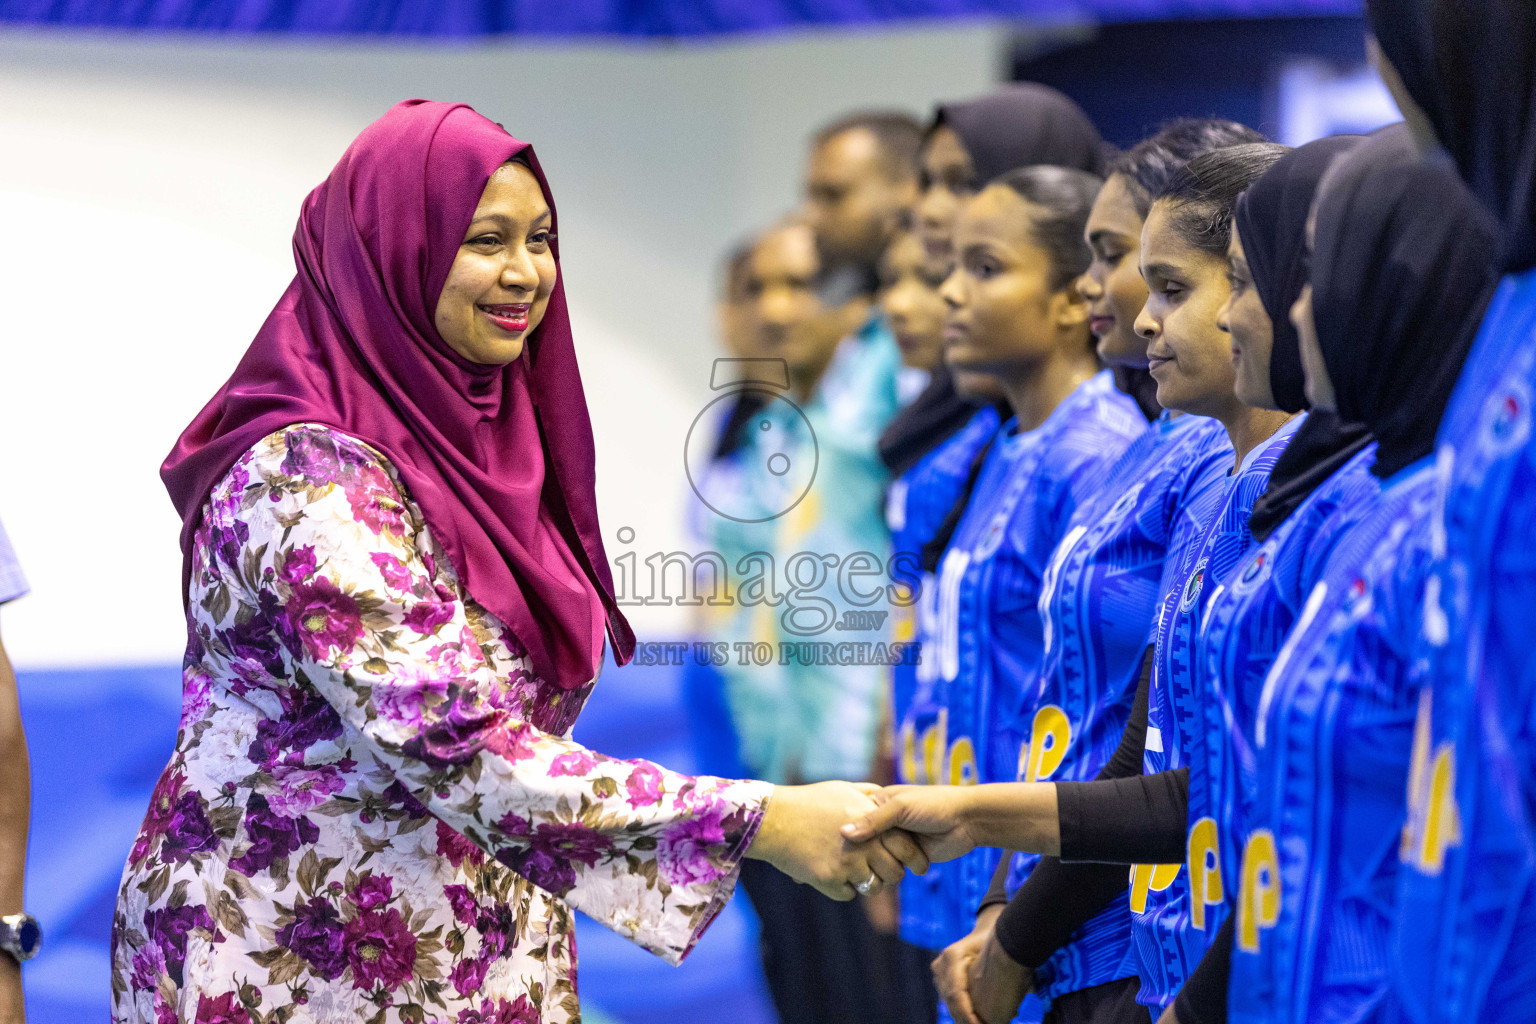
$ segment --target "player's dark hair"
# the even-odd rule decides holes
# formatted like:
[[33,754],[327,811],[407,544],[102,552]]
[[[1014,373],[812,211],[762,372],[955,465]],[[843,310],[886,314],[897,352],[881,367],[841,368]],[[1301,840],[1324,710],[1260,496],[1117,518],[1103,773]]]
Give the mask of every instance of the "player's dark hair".
[[1036,243],[1049,254],[1052,262],[1051,289],[1058,290],[1067,287],[1088,268],[1091,252],[1083,241],[1084,229],[1095,198],[1103,182],[1098,176],[1081,170],[1055,166],[1037,165],[1008,171],[992,183],[1006,186],[1043,212],[1032,218],[1031,233]]
[[1129,187],[1133,203],[1142,218],[1146,217],[1154,197],[1161,193],[1173,176],[1191,160],[1207,152],[1239,144],[1266,141],[1261,134],[1241,124],[1227,120],[1206,118],[1183,118],[1166,123],[1157,132],[1111,160],[1106,173],[1122,175]]
[[1194,158],[1178,171],[1155,197],[1153,202],[1169,204],[1172,228],[1186,243],[1211,255],[1224,258],[1229,244],[1234,211],[1239,195],[1289,151],[1289,147],[1267,142],[1257,142],[1226,147]]

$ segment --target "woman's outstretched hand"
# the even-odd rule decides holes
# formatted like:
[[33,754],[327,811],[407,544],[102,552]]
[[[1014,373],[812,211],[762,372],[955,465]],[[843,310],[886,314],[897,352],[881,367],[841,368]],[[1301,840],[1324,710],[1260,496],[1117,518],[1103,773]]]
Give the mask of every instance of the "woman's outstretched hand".
[[843,828],[842,835],[851,842],[865,842],[897,828],[911,834],[931,862],[954,860],[980,845],[968,824],[969,798],[976,787],[950,786],[893,786],[871,795],[876,806],[855,818]]
[[871,795],[881,792],[877,785],[825,781],[805,786],[776,786],[748,856],[767,861],[797,881],[811,885],[833,899],[845,901],[899,882],[908,868],[918,873],[925,873],[930,862],[918,843],[900,831],[871,836],[865,841],[850,842],[841,834],[842,825],[874,808]]

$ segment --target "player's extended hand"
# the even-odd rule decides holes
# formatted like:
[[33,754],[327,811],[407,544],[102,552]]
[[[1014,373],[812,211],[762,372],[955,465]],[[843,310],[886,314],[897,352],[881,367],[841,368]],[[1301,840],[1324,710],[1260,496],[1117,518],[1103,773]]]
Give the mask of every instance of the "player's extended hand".
[[969,983],[971,1003],[977,1016],[983,1024],[1006,1024],[1013,1019],[1033,983],[1032,971],[1011,958],[997,941],[995,928],[989,930],[980,955],[971,964]]
[[963,855],[980,845],[972,834],[965,819],[968,808],[968,791],[976,787],[948,786],[893,786],[872,794],[876,807],[853,819],[841,832],[850,842],[864,842],[897,828],[912,835],[931,862],[949,861]]
[[978,961],[987,937],[991,934],[994,923],[1003,908],[1001,903],[982,908],[971,933],[944,949],[930,966],[936,988],[956,1024],[983,1024],[974,1009],[970,989],[972,967]]
[[766,860],[797,881],[811,885],[835,900],[852,900],[857,893],[871,894],[902,879],[906,866],[925,872],[929,861],[918,844],[909,837],[895,832],[858,842],[846,840],[839,828],[851,818],[863,815],[873,807],[870,794],[879,792],[878,786],[840,782],[825,782],[808,785],[776,787],[748,856]]

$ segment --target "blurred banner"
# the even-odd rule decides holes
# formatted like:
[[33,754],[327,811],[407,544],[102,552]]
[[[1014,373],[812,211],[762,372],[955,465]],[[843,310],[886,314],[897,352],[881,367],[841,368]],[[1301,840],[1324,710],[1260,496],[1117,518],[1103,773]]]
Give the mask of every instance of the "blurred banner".
[[385,3],[368,0],[150,0],[130,4],[115,0],[0,0],[0,22],[178,31],[474,37],[499,35],[672,37],[753,32],[795,27],[877,23],[902,20],[994,17],[1111,22],[1192,18],[1297,16],[1359,13],[1360,0],[413,0]]

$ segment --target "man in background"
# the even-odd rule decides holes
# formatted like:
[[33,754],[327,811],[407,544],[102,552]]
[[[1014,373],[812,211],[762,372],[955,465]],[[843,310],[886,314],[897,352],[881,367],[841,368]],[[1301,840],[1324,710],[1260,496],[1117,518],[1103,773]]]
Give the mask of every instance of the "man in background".
[[822,128],[814,138],[804,180],[804,218],[815,235],[822,263],[820,284],[827,307],[836,309],[851,301],[871,302],[878,288],[878,261],[905,213],[917,198],[916,157],[922,141],[923,127],[908,114],[892,112],[864,112],[846,116]]

